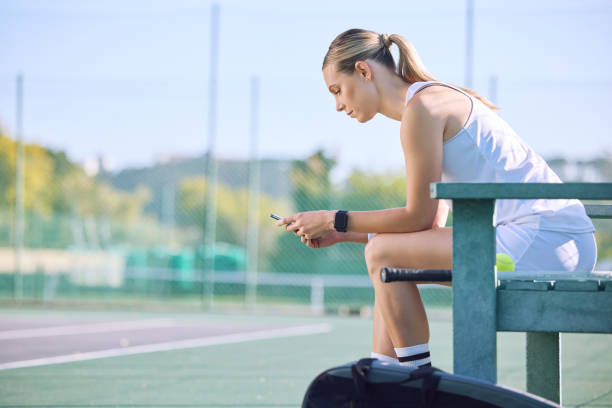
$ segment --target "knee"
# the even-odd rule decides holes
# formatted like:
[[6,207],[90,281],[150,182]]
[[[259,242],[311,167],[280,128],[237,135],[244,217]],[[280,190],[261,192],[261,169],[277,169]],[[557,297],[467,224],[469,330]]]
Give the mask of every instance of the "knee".
[[384,234],[378,234],[368,241],[365,247],[364,254],[366,264],[370,273],[374,273],[373,268],[377,268],[380,269],[386,261],[386,257],[385,253],[386,249],[384,243],[385,239]]

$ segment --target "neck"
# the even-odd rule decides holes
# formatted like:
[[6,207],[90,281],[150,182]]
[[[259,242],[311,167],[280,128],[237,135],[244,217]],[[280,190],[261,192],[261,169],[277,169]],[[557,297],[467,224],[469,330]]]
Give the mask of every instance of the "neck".
[[402,115],[406,100],[407,91],[411,83],[404,82],[400,77],[394,75],[389,77],[387,81],[382,81],[378,86],[379,95],[382,95],[378,112],[391,119],[401,121]]

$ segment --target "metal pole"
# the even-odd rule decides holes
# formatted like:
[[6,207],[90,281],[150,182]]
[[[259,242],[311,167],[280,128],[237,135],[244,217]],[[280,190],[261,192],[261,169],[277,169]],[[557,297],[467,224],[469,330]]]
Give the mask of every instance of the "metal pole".
[[254,307],[256,303],[257,280],[258,266],[258,223],[259,205],[260,169],[258,157],[258,116],[259,94],[259,77],[251,77],[251,112],[250,135],[250,155],[249,178],[248,230],[247,233],[247,284],[246,297],[247,305]]
[[22,264],[24,240],[24,194],[25,160],[23,138],[23,78],[22,74],[18,74],[17,79],[16,110],[16,147],[17,151],[16,166],[16,181],[15,222],[14,240],[15,252],[14,298],[20,302],[23,296],[22,285]]
[[205,264],[204,270],[206,275],[203,280],[203,297],[207,299],[206,303],[209,308],[213,308],[214,298],[214,261],[216,237],[216,228],[217,165],[215,149],[217,126],[217,96],[218,74],[219,5],[215,3],[211,8],[211,46],[210,65],[209,88],[209,111],[208,120],[209,124],[208,133],[208,154],[206,176],[206,190],[205,194],[206,206],[206,221],[204,234]]
[[175,227],[175,212],[176,190],[175,185],[171,182],[167,182],[162,189],[162,221],[164,225],[168,232],[168,238],[170,246],[174,246],[175,242],[175,237],[174,233]]
[[474,0],[467,0],[466,6],[466,70],[465,87],[471,89],[473,86],[473,58],[474,28]]

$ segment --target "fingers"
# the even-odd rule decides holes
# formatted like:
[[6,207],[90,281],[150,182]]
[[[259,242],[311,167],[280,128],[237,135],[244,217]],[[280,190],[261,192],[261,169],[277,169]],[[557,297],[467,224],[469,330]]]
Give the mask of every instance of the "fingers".
[[275,224],[278,226],[287,225],[291,225],[289,224],[295,223],[295,217],[293,216],[289,216],[291,217],[286,217],[282,218],[279,220],[277,220]]
[[302,242],[303,242],[310,248],[317,249],[315,248],[320,248],[320,244],[318,239],[304,239],[304,237],[302,237]]
[[293,232],[295,235],[300,237],[302,243],[306,245],[310,248],[319,248],[320,246],[318,239],[314,238],[312,234],[306,234],[304,230],[304,226],[297,220],[300,214],[296,214],[289,217],[280,218],[282,219],[276,221],[275,224],[280,227],[284,227],[288,232]]
[[305,231],[305,227],[296,223],[295,223],[288,225],[286,228],[287,231],[292,232],[296,235],[299,236],[303,236],[307,239],[311,239],[316,238],[311,234],[307,234]]
[[[320,243],[318,238],[312,238],[312,236],[304,233],[303,228],[298,228],[300,227],[293,225],[295,226],[288,226],[285,228],[289,231],[293,232],[300,237],[301,242],[305,244],[307,247],[315,249],[320,247]],[[279,224],[280,222],[282,220],[279,220]]]
[[302,235],[297,231],[302,227],[296,223],[295,216],[291,216],[293,217],[286,217],[276,221],[276,225],[279,226],[285,226],[285,228],[288,232],[292,232],[296,234],[297,235]]
[[291,232],[295,232],[297,235],[297,231],[301,229],[301,226],[297,225],[296,223],[291,223],[293,224],[290,224],[285,227],[287,231]]

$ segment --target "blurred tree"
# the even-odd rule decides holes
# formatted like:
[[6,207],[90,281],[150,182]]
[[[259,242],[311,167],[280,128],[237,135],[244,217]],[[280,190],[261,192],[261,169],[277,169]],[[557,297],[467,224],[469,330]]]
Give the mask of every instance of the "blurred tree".
[[[246,239],[248,216],[248,188],[232,188],[219,182],[217,190],[217,241],[224,242],[244,247],[246,246]],[[206,228],[206,208],[205,203],[206,179],[200,176],[183,179],[180,183],[177,200],[176,220],[179,225],[201,231]],[[265,194],[260,193],[258,221],[260,234],[260,250],[267,249],[271,246],[268,241],[275,233],[273,220],[269,217],[270,211],[287,212],[289,207],[288,203],[284,200],[274,199]]]
[[[217,201],[216,240],[241,246],[245,245],[245,235],[247,219],[248,192],[243,189],[233,190],[222,184],[218,184],[217,191]],[[177,221],[179,225],[186,226],[190,225],[197,229],[206,229],[206,204],[205,196],[207,180],[203,177],[190,177],[182,180],[179,187],[177,202]]]
[[[143,208],[149,198],[149,193],[143,189],[137,189],[133,192],[125,192],[117,190],[87,175],[80,166],[70,161],[64,152],[50,150],[35,144],[26,144],[24,148],[25,164],[24,207],[26,218],[25,245],[33,247],[66,247],[74,244],[74,229],[73,220],[81,220],[87,218],[106,221],[114,223],[119,236],[128,235],[121,231],[129,222],[142,221]],[[0,208],[10,211],[14,210],[15,196],[16,142],[0,133]],[[2,232],[3,244],[8,245],[9,233]],[[9,222],[4,222],[0,228],[7,231],[11,228]]]
[[360,171],[354,171],[346,182],[346,186],[341,195],[341,207],[351,210],[377,210],[389,208],[401,207],[405,205],[406,196],[405,177],[397,174],[375,175],[368,175]]
[[10,191],[14,191],[16,151],[15,146],[15,142],[7,137],[3,136],[0,132],[0,207],[10,208],[14,203],[10,199]]
[[[27,143],[24,147],[25,160],[24,201],[24,210],[29,211],[34,210],[42,214],[48,215],[51,213],[52,205],[49,193],[49,184],[53,176],[53,164],[45,149],[40,146]],[[0,168],[2,171],[0,178],[0,199],[4,207],[14,207],[16,191],[15,185],[16,155],[17,145],[15,141],[0,134]]]
[[608,219],[601,219],[597,220],[594,220],[594,224],[596,231],[595,233],[598,250],[598,260],[612,260],[612,220]]
[[[291,176],[293,189],[291,194],[293,206],[297,212],[316,210],[332,210],[331,205],[333,193],[330,173],[336,163],[334,159],[326,156],[323,151],[319,150],[305,160],[296,160],[292,163]],[[330,249],[314,250],[306,247],[296,235],[288,233],[279,234],[276,244],[277,249],[268,260],[272,271],[295,273],[335,273],[328,261]],[[290,214],[278,214],[284,216]]]
[[326,157],[323,151],[319,150],[303,161],[297,160],[292,163],[291,176],[293,187],[292,194],[292,198],[297,212],[315,210],[330,209],[330,204],[332,196],[332,185],[330,179],[330,172],[337,162],[330,157]]

